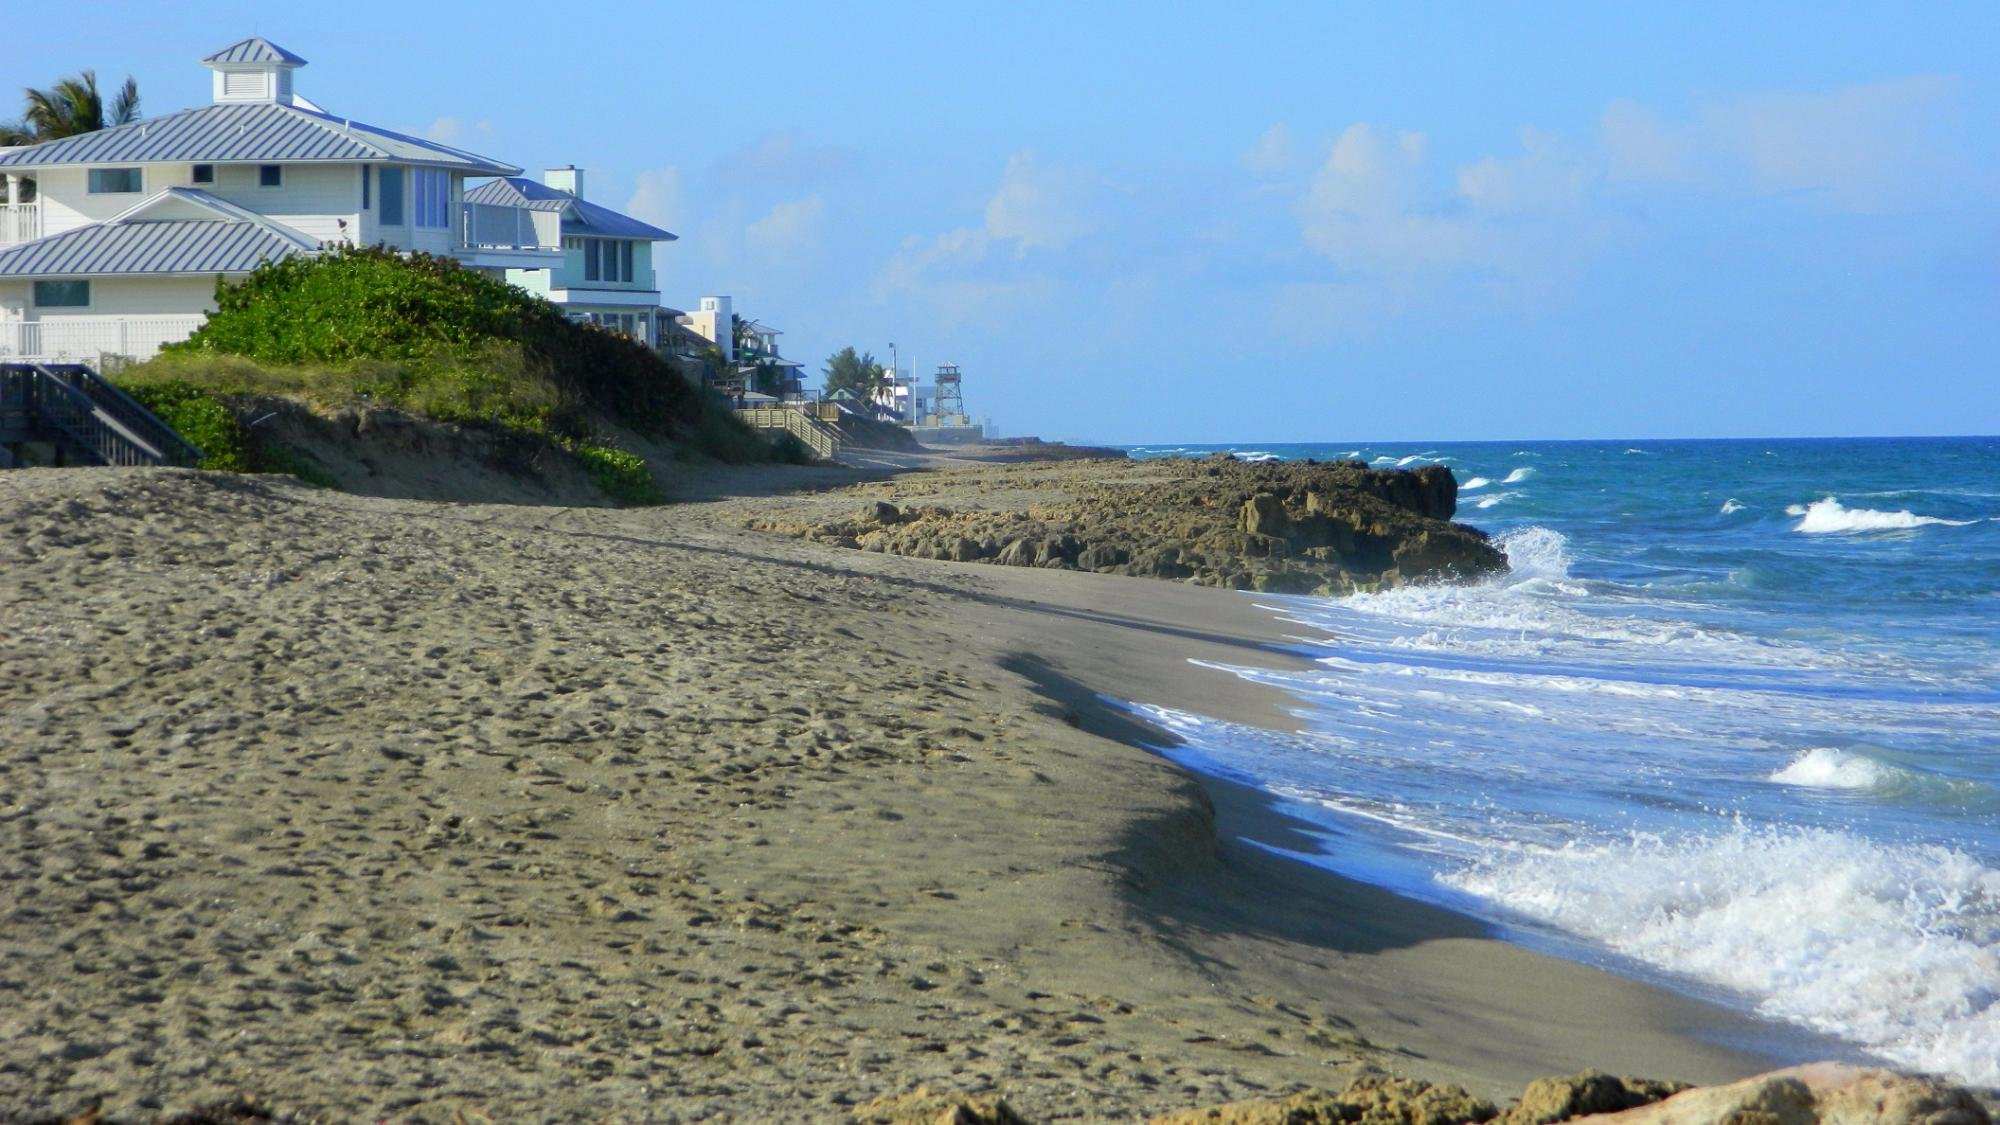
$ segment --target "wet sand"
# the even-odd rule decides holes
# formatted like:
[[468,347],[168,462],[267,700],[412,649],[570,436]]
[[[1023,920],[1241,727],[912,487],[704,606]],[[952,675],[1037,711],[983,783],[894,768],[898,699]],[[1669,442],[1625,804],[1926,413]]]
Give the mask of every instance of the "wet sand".
[[855,1104],[918,1086],[999,1094],[1030,1118],[1116,1119],[1342,1081],[1371,1067],[1510,1095],[1529,1077],[1589,1066],[1713,1082],[1817,1052],[1790,1036],[1769,1057],[1713,1045],[1772,1030],[1699,1003],[1491,940],[1469,921],[1272,856],[1241,838],[1296,844],[1298,828],[1253,793],[1201,782],[1141,746],[1165,736],[1133,724],[1099,695],[1281,726],[1285,701],[1188,660],[1279,661],[1284,629],[1245,596],[1136,579],[945,564],[843,551],[735,528],[742,499],[641,510],[439,504],[319,492],[280,481],[157,470],[44,470],[0,474],[0,1119],[86,1108],[138,1118],[251,1091],[276,1109],[336,1119],[842,1119]]

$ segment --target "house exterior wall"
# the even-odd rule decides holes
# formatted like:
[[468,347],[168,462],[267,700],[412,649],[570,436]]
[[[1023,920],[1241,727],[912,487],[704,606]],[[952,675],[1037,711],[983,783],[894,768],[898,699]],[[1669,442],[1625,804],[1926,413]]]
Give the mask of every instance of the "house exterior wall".
[[[197,186],[217,197],[273,219],[320,243],[355,239],[360,217],[358,164],[288,164],[282,166],[282,186],[273,188],[260,187],[258,165],[217,165],[215,184]],[[340,220],[348,224],[344,233],[339,226]],[[149,177],[148,190],[154,189]]]
[[91,278],[91,303],[88,307],[39,310],[33,305],[33,281],[11,279],[0,281],[0,310],[20,308],[29,319],[80,316],[132,315],[143,316],[206,313],[214,310],[215,277],[205,276],[161,278]]

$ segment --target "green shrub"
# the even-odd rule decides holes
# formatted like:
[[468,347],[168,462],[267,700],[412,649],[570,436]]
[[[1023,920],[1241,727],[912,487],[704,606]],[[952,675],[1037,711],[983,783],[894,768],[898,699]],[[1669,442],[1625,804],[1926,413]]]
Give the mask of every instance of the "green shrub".
[[137,385],[124,384],[127,393],[203,452],[200,468],[223,471],[247,472],[252,471],[250,444],[243,424],[229,408],[203,389],[185,382],[157,382]]
[[571,450],[593,482],[610,497],[623,503],[634,504],[658,504],[662,497],[644,459],[634,454],[615,448],[578,443]]
[[[231,354],[284,365],[379,365],[382,396],[420,410],[439,409],[456,418],[507,422],[526,417],[580,439],[579,406],[598,410],[648,434],[678,433],[697,427],[706,412],[701,398],[667,361],[641,344],[569,320],[552,304],[445,259],[373,249],[346,249],[262,265],[236,285],[218,284],[217,310],[193,336],[168,350],[174,355]],[[517,400],[523,383],[535,386],[526,405]]]

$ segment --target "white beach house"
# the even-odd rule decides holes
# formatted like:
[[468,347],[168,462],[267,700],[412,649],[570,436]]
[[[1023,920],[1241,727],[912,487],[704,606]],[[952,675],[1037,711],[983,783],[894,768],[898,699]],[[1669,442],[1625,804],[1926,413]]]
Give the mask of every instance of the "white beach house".
[[653,243],[676,240],[675,234],[585,199],[584,170],[572,166],[546,170],[543,183],[520,177],[503,177],[478,186],[466,195],[467,204],[521,209],[559,219],[562,257],[556,265],[506,271],[508,281],[552,302],[571,317],[661,348],[667,344],[666,334],[677,314],[662,307],[653,260]]
[[263,261],[313,253],[330,244],[374,245],[444,255],[497,275],[509,269],[553,269],[563,263],[559,215],[519,204],[466,200],[465,180],[518,175],[519,167],[328,113],[294,91],[294,74],[306,61],[261,38],[251,37],[201,60],[213,73],[212,104],[61,140],[0,151],[0,358],[147,359],[163,344],[188,336],[212,309],[217,278],[239,279]]

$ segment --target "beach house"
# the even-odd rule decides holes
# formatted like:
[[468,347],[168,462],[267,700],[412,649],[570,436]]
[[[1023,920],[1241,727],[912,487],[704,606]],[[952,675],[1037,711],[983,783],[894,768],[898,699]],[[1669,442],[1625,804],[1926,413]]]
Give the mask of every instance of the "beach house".
[[[212,73],[212,104],[34,146],[0,149],[0,359],[143,359],[192,332],[212,309],[216,280],[240,278],[261,263],[347,243],[447,255],[485,272],[563,267],[562,214],[511,200],[488,202],[466,198],[466,180],[517,176],[519,167],[340,116],[315,105],[295,89],[296,73],[307,61],[265,39],[250,37],[201,60]],[[620,275],[637,276],[637,254],[617,257]]]
[[545,171],[542,183],[513,175],[489,181],[468,192],[465,200],[472,205],[519,209],[556,218],[560,225],[561,261],[549,267],[507,270],[506,278],[511,282],[554,303],[569,316],[662,348],[668,347],[678,312],[662,308],[653,260],[653,243],[676,240],[672,233],[585,199],[585,171],[570,166]]

